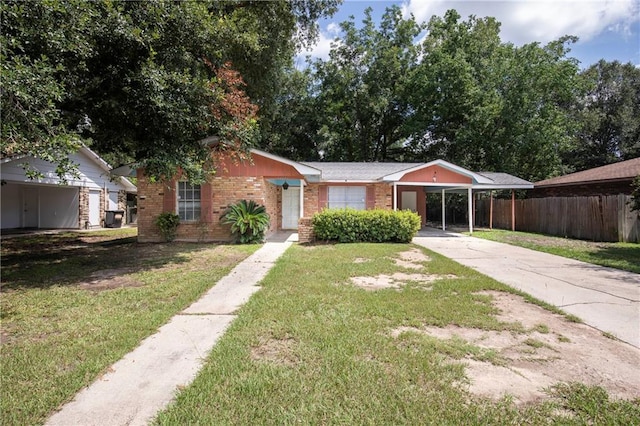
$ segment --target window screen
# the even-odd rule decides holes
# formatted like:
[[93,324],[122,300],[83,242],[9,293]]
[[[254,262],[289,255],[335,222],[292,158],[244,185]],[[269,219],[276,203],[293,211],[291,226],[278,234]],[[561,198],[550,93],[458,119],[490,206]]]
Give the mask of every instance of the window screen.
[[359,210],[366,210],[366,186],[330,186],[328,189],[328,208],[336,208],[340,209],[345,208],[351,208]]
[[181,221],[195,221],[200,219],[201,203],[201,190],[200,185],[193,185],[187,182],[178,182],[178,214]]

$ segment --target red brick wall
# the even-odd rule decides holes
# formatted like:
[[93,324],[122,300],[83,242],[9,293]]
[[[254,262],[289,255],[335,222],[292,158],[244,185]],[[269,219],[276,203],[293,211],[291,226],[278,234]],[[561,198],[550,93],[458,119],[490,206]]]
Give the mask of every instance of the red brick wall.
[[304,217],[311,217],[320,210],[319,207],[319,192],[321,187],[338,186],[362,186],[373,187],[374,192],[375,204],[374,208],[379,209],[386,209],[388,210],[393,208],[392,197],[392,185],[386,183],[366,184],[355,184],[351,183],[347,184],[342,184],[312,183],[304,187]]
[[300,218],[298,224],[298,242],[302,244],[312,242],[315,240],[315,236],[313,230],[312,222],[312,218],[308,217]]
[[[227,207],[243,199],[252,200],[265,206],[272,220],[270,232],[276,230],[277,222],[272,219],[278,217],[277,201],[278,197],[278,188],[261,178],[251,177],[235,177],[215,176],[208,181],[211,185],[211,224],[203,221],[189,222],[183,222],[178,226],[176,241],[231,241],[229,227],[220,223],[220,216],[226,211]],[[138,241],[143,242],[156,242],[163,241],[162,237],[154,223],[158,215],[163,212],[163,201],[165,190],[169,189],[165,183],[152,183],[139,171],[138,178]]]

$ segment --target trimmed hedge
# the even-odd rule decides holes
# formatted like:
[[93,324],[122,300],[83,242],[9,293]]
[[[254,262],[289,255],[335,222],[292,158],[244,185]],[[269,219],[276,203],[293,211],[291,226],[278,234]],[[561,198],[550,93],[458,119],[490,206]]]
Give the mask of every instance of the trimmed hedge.
[[312,217],[312,223],[315,235],[318,240],[331,241],[338,241],[343,243],[356,242],[410,242],[420,228],[421,224],[421,219],[419,215],[409,210],[398,211],[384,210],[326,209]]

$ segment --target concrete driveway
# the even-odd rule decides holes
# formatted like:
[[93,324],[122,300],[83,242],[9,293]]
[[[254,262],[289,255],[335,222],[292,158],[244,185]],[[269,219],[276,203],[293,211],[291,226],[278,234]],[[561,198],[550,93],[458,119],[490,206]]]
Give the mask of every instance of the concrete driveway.
[[640,274],[632,273],[586,263],[524,248],[443,231],[430,230],[420,232],[413,242],[436,252],[521,291],[525,292],[538,299],[544,301],[580,318],[587,324],[615,336],[621,340],[640,349]]

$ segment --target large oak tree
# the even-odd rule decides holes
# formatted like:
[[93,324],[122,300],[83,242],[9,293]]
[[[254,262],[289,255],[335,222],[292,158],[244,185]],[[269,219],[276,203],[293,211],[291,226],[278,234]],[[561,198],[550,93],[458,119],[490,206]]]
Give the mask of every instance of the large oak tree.
[[[57,163],[61,175],[73,168],[66,158],[84,142],[114,163],[133,161],[143,162],[148,173],[156,177],[172,174],[179,166],[194,180],[202,178],[209,150],[199,142],[214,134],[235,149],[245,149],[259,138],[254,108],[228,108],[233,99],[247,100],[267,113],[273,106],[273,97],[285,66],[290,63],[296,48],[313,40],[317,33],[316,20],[335,11],[337,0],[174,2],[161,0],[138,2],[50,0],[41,2],[3,1],[0,6],[2,20],[0,60],[2,69],[2,156],[30,155]],[[226,114],[214,113],[226,108]]]

